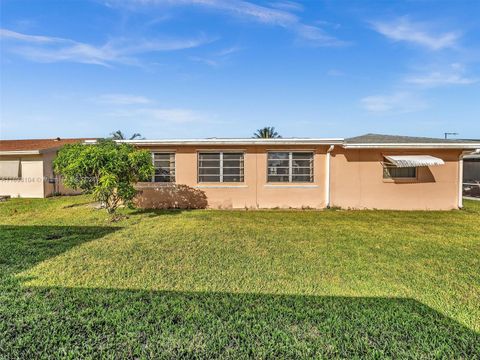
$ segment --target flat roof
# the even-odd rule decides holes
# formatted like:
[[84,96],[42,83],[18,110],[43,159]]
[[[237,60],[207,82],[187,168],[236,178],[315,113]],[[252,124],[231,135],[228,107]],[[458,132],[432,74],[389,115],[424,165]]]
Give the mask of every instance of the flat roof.
[[344,140],[343,138],[209,138],[203,139],[169,139],[147,140],[116,140],[120,143],[127,143],[140,146],[169,145],[322,145],[343,144]]
[[[152,146],[222,146],[275,145],[337,145],[347,148],[356,148],[415,149],[436,149],[434,148],[473,150],[480,149],[480,141],[468,140],[448,140],[435,138],[415,137],[377,134],[366,134],[361,136],[344,139],[340,138],[302,138],[298,137],[282,138],[208,138],[174,139],[130,140],[116,140],[120,143],[127,143],[141,147]],[[86,144],[96,143],[97,139],[93,138],[56,138],[52,139],[33,139],[11,140],[0,140],[0,155],[15,155],[38,154],[56,150],[67,144],[82,142]]]

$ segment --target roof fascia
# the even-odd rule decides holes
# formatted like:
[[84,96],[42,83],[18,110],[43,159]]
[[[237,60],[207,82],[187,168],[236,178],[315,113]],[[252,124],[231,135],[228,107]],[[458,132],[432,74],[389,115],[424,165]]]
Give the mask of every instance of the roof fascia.
[[41,151],[39,150],[10,150],[12,151],[6,150],[8,151],[0,151],[0,155],[37,155],[41,154]]

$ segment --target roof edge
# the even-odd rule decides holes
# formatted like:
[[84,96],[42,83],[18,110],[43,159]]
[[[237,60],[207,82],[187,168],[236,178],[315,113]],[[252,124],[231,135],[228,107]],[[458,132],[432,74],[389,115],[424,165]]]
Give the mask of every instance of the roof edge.
[[38,155],[42,153],[42,151],[38,150],[1,150],[0,153],[0,155]]
[[[258,139],[254,138],[250,139],[240,138],[223,139],[219,138],[213,138],[211,139],[179,139],[145,140],[116,140],[117,143],[124,143],[141,146],[142,145],[273,145],[277,144],[282,145],[329,145],[336,144],[340,145],[344,144],[344,138],[290,138]],[[84,144],[95,143],[95,141],[85,141]]]

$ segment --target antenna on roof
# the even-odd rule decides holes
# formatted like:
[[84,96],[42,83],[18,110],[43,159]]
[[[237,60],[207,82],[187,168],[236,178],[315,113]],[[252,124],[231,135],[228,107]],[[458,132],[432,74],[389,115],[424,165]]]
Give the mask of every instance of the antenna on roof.
[[459,135],[458,133],[452,132],[446,132],[444,133],[445,139],[448,139],[448,136],[452,135],[453,136]]

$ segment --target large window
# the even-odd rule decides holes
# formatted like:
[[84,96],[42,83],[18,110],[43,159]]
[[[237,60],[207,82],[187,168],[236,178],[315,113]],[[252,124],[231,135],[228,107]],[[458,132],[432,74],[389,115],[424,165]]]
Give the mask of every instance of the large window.
[[313,182],[313,159],[314,157],[312,152],[268,152],[268,182]]
[[175,182],[175,153],[153,153],[153,161],[155,170],[155,174],[153,178],[153,182]]
[[383,177],[386,179],[415,179],[417,176],[417,168],[415,167],[397,167],[394,165],[386,163],[385,165],[384,163],[384,168]]
[[198,153],[198,182],[244,182],[244,153],[215,152]]

